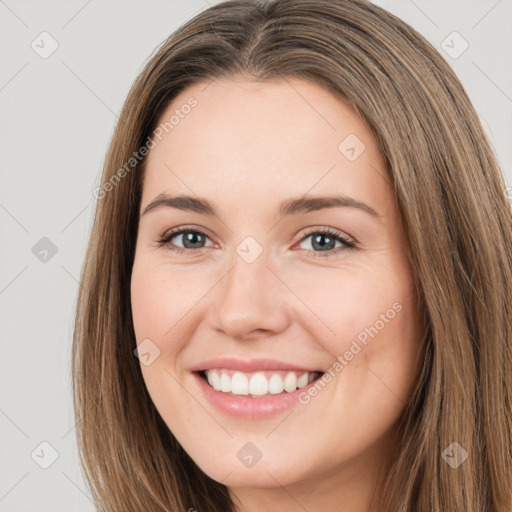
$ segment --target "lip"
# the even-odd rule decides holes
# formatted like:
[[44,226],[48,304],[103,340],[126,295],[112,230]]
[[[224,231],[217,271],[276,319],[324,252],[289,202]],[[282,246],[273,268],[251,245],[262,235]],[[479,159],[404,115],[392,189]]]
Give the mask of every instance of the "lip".
[[[299,399],[299,395],[305,392],[307,393],[309,388],[314,386],[318,380],[323,374],[309,384],[290,393],[286,392],[280,394],[255,397],[240,395],[232,395],[217,391],[206,382],[199,371],[194,371],[192,374],[196,381],[202,393],[211,405],[222,413],[232,417],[255,420],[269,418],[300,404]],[[289,365],[286,369],[291,369]]]
[[324,373],[321,369],[301,367],[290,363],[266,358],[253,359],[248,361],[227,357],[219,358],[206,360],[189,369],[190,371],[197,372],[212,369],[220,369],[222,368],[236,370],[244,372],[255,372],[259,370],[265,371],[280,370],[287,370],[307,372],[314,372],[316,371]]

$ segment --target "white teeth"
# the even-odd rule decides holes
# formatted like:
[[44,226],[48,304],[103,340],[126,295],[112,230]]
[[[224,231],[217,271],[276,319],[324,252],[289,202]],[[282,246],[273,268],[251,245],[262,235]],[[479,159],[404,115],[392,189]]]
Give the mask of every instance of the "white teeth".
[[289,372],[286,376],[284,380],[284,387],[285,391],[290,392],[294,392],[297,388],[297,377],[295,373],[293,372]]
[[208,382],[215,390],[220,391],[220,378],[216,372],[208,372],[207,374],[207,378]]
[[223,373],[222,372],[220,379],[220,390],[223,392],[230,392],[231,390],[231,379],[227,374]]
[[309,383],[309,375],[306,373],[297,379],[297,387],[300,388],[304,387],[305,386]]
[[249,382],[249,392],[251,395],[258,396],[268,394],[269,386],[268,381],[264,375],[260,373],[255,373],[251,378]]
[[210,386],[219,391],[236,395],[250,395],[254,397],[267,395],[269,394],[273,395],[283,393],[284,391],[290,393],[311,383],[319,374],[315,372],[300,373],[293,371],[275,373],[265,372],[246,373],[237,371],[235,372],[223,369],[211,369],[204,372]]
[[249,383],[248,378],[244,374],[240,372],[236,372],[231,379],[231,393],[239,395],[249,395]]
[[278,394],[283,392],[284,388],[283,380],[279,375],[273,374],[269,380],[269,393],[272,394]]

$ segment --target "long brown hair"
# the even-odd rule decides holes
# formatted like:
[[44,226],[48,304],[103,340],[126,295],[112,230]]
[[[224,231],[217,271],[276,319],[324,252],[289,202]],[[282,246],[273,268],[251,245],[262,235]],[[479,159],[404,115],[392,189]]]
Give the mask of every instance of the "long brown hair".
[[[256,81],[293,76],[316,82],[352,105],[371,129],[381,149],[402,216],[425,321],[425,358],[418,384],[400,422],[400,448],[380,495],[378,511],[419,511],[511,512],[512,502],[512,215],[504,179],[476,112],[456,75],[435,49],[412,28],[388,12],[364,0],[235,0],[211,6],[183,25],[163,43],[132,86],[117,123],[105,163],[95,217],[81,279],[73,346],[73,379],[78,441],[82,465],[99,512],[185,511],[194,508],[207,512],[235,511],[228,489],[203,473],[180,446],[156,410],[145,387],[134,350],[136,346],[130,307],[130,282],[138,225],[144,159],[129,160],[147,141],[160,114],[179,92],[191,84],[216,78],[252,77]],[[468,453],[468,459],[455,470],[443,460],[443,452],[455,441]]]

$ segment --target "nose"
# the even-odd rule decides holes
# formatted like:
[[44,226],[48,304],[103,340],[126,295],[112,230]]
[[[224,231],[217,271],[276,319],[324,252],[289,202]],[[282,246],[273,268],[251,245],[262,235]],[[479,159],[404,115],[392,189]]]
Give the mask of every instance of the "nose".
[[277,276],[278,272],[270,267],[265,251],[255,261],[249,262],[235,252],[230,269],[222,280],[216,287],[212,309],[210,310],[212,327],[225,333],[230,337],[237,340],[250,339],[261,336],[267,336],[286,330],[290,322],[290,318],[287,300],[287,288]]

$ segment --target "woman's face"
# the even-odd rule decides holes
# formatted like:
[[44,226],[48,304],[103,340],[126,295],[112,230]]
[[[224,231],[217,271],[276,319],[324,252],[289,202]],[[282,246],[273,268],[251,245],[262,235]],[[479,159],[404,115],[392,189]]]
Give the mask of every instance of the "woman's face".
[[[290,78],[260,83],[244,80],[225,80],[193,85],[181,92],[158,120],[167,127],[157,129],[146,164],[131,290],[134,326],[142,373],[151,398],[166,424],[197,465],[210,477],[234,489],[296,487],[297,493],[314,485],[331,489],[329,482],[350,482],[353,490],[373,477],[377,462],[390,455],[393,427],[409,398],[417,372],[420,335],[415,289],[396,202],[374,137],[354,111],[328,91],[308,81]],[[176,227],[186,231],[168,236],[161,246],[157,242]]]

